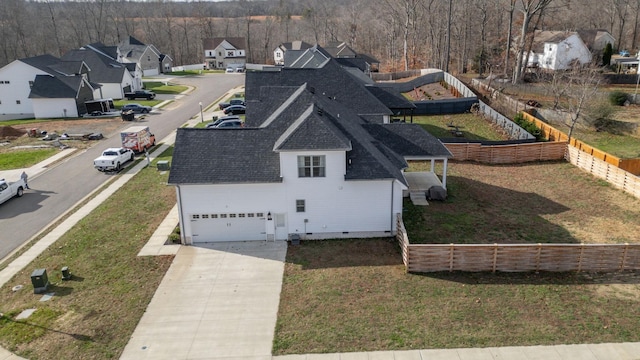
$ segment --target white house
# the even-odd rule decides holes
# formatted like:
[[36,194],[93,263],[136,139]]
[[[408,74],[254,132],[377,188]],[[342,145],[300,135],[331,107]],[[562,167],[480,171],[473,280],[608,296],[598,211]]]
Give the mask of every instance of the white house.
[[591,62],[592,56],[591,52],[576,32],[558,31],[538,31],[534,32],[534,40],[531,53],[529,54],[527,66],[551,70],[563,70],[568,69],[576,62],[583,65]]
[[240,68],[244,68],[246,65],[246,61],[245,38],[241,37],[232,37],[230,38],[211,38],[203,39],[204,61],[207,69],[226,69],[227,67]]
[[83,102],[93,99],[93,92],[100,85],[90,83],[87,76],[90,69],[84,61],[64,61],[50,55],[43,55],[34,57],[16,60],[0,69],[0,116],[5,119],[65,117],[75,117],[87,111]]
[[[402,212],[403,192],[410,188],[402,170],[407,167],[406,159],[444,161],[443,185],[446,189],[446,163],[452,155],[440,141],[415,124],[396,124],[372,123],[345,104],[322,93],[320,89],[305,83],[298,86],[268,85],[270,78],[259,76],[260,72],[251,72],[246,75],[248,80],[255,75],[259,81],[247,81],[247,87],[259,87],[245,93],[260,95],[248,97],[246,126],[238,129],[206,129],[184,128],[178,129],[169,182],[176,187],[183,244],[194,244],[204,242],[260,240],[286,240],[296,235],[304,239],[342,238],[392,236],[396,231],[396,217]],[[343,74],[342,83],[350,76]],[[294,70],[283,74],[292,74],[300,71]]]
[[139,90],[141,82],[134,79],[130,71],[128,70],[126,65],[104,56],[97,52],[85,48],[72,50],[63,55],[61,59],[70,61],[75,60],[81,60],[85,62],[91,70],[88,74],[88,81],[102,85],[94,90],[94,98],[99,99],[104,99],[109,98],[116,99],[120,99],[124,98],[124,93]]
[[292,52],[298,54],[312,47],[312,45],[303,41],[296,40],[292,42],[287,42],[279,44],[274,50],[274,64],[280,66],[285,66],[285,53]]

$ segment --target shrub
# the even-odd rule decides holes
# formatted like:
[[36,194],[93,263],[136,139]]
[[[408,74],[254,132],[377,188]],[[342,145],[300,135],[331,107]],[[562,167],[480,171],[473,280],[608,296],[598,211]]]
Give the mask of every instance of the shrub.
[[525,119],[521,113],[515,115],[513,120],[516,124],[532,135],[537,139],[535,140],[541,141],[545,140],[542,133],[541,129],[537,127],[534,123],[529,121]]
[[628,97],[627,93],[620,91],[614,91],[609,94],[609,99],[610,103],[614,105],[621,106],[627,101]]

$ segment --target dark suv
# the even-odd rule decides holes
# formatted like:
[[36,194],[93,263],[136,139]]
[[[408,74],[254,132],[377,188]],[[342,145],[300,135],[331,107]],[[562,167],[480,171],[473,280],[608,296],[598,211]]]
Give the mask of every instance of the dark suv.
[[124,112],[131,110],[135,113],[149,113],[152,109],[151,107],[142,105],[137,103],[130,103],[122,106],[121,110]]

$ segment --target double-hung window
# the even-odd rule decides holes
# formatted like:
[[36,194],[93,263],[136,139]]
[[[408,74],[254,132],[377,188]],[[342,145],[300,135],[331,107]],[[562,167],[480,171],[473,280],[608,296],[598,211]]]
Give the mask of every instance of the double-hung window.
[[298,156],[298,173],[299,177],[325,177],[325,156],[324,155],[320,156]]

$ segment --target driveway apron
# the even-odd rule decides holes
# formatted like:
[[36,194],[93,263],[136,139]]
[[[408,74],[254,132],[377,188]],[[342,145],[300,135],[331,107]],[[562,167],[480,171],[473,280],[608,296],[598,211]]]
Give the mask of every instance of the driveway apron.
[[270,359],[279,303],[287,244],[286,242],[234,242],[180,247],[175,258],[123,352],[121,359],[126,360],[155,359],[220,359],[224,358],[261,359]]

